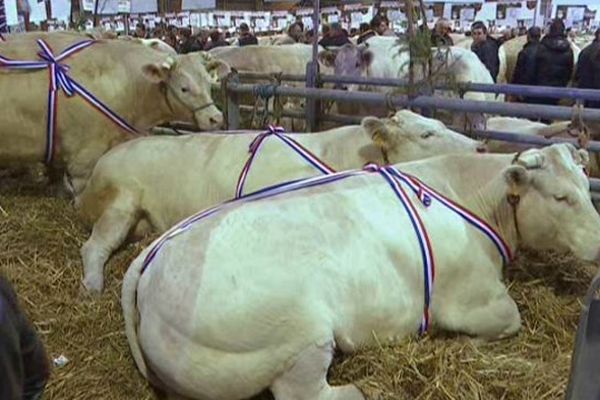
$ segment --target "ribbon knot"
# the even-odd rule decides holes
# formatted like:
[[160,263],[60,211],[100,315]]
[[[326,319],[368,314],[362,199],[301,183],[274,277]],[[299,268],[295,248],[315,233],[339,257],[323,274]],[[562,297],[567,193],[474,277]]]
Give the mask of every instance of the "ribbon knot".
[[252,141],[249,146],[249,153],[255,153],[262,142],[266,137],[273,135],[279,135],[285,133],[285,128],[278,126],[269,125],[266,131],[256,136]]
[[387,166],[381,166],[374,162],[370,162],[364,165],[363,170],[370,172],[376,172],[382,174],[387,174],[397,181],[401,180],[408,184],[411,189],[415,194],[419,200],[426,208],[430,206],[432,202],[431,196],[427,194],[420,182],[417,181],[408,175],[401,172],[391,165]]
[[68,65],[62,64],[59,61],[60,57],[55,57],[51,49],[47,43],[40,39],[38,39],[38,44],[42,50],[37,53],[39,57],[47,62],[51,75],[51,80],[50,84],[53,91],[56,91],[62,88],[65,93],[68,97],[72,97],[75,93],[75,90],[71,82],[71,78],[67,74],[70,69]]

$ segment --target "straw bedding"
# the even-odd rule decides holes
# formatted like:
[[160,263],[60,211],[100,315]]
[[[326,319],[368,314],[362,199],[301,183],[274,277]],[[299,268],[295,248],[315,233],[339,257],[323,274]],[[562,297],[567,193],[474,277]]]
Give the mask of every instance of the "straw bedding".
[[[35,174],[14,174],[0,171],[0,273],[6,274],[15,285],[23,305],[39,331],[51,358],[66,355],[70,361],[66,366],[54,369],[47,391],[46,399],[158,399],[138,373],[131,358],[124,333],[119,298],[122,277],[129,263],[150,239],[141,244],[125,246],[108,264],[105,293],[98,299],[91,299],[80,293],[81,263],[78,250],[88,235],[68,201],[57,197]],[[524,320],[523,329],[517,337],[493,343],[484,343],[462,336],[439,332],[420,340],[408,340],[400,345],[362,351],[351,357],[336,357],[329,379],[335,384],[355,381],[367,392],[382,399],[561,399],[567,384],[572,346],[582,299],[596,266],[575,261],[572,257],[528,252],[520,257],[507,271],[511,295],[516,299]],[[271,398],[263,393],[261,400]]]

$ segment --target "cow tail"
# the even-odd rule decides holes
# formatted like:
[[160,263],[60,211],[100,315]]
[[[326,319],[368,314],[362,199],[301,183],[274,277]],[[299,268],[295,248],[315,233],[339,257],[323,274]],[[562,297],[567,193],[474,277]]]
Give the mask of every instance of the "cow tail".
[[126,273],[123,281],[121,303],[124,315],[126,336],[129,343],[132,355],[138,368],[143,376],[147,379],[149,378],[147,366],[138,339],[137,330],[139,323],[139,314],[137,308],[137,294],[138,286],[144,263],[144,256],[138,256],[130,266]]

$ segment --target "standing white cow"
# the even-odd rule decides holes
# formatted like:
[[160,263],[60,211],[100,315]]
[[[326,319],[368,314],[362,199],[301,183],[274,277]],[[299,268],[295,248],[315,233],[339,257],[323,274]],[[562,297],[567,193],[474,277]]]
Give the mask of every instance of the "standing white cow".
[[[335,75],[346,76],[360,76],[374,78],[393,78],[408,81],[409,61],[409,53],[396,38],[378,36],[367,40],[366,45],[347,45],[339,49],[321,51],[318,56],[323,64],[334,69]],[[493,80],[489,72],[473,52],[457,47],[451,47],[447,49],[434,50],[433,64],[434,78],[434,83],[443,83],[447,84],[471,82],[493,84]],[[470,124],[479,129],[483,129],[485,125],[485,118],[483,114],[470,113],[466,119]],[[467,92],[463,97],[468,100],[476,100],[495,101],[495,96],[489,93]],[[360,89],[387,93],[390,89],[383,86],[374,87],[363,85],[341,85],[349,90],[355,90]],[[463,128],[467,122],[463,113],[454,113],[454,126]],[[424,79],[420,68],[415,68],[415,82]],[[456,94],[440,92],[440,94],[457,97]],[[385,110],[379,106],[380,112]],[[370,114],[374,111],[369,109]]]
[[[600,220],[590,201],[588,181],[581,168],[586,155],[567,145],[557,145],[516,155],[453,155],[399,165],[403,171],[417,176],[469,209],[478,225],[455,213],[434,194],[421,186],[433,198],[429,206],[423,205],[403,182],[399,184],[411,199],[403,205],[414,210],[410,218],[389,182],[380,173],[358,174],[324,186],[314,186],[257,200],[229,204],[204,219],[186,221],[148,247],[132,263],[123,282],[122,303],[128,340],[135,360],[142,374],[177,399],[230,400],[248,398],[269,387],[276,400],[362,400],[366,398],[353,384],[331,388],[326,379],[335,347],[348,354],[361,346],[392,342],[415,333],[429,314],[438,327],[494,340],[515,334],[520,329],[520,314],[502,281],[502,254],[507,256],[519,246],[569,251],[586,260],[597,260],[600,253]],[[431,248],[435,271],[435,282],[424,278],[422,251]],[[428,234],[417,239],[413,226],[420,225]]]
[[[130,233],[137,239],[152,230],[163,232],[175,223],[199,210],[226,200],[235,196],[238,178],[249,155],[248,150],[259,136],[255,134],[206,134],[176,137],[148,137],[126,143],[107,153],[98,163],[84,191],[76,200],[76,205],[86,221],[93,225],[93,233],[81,250],[85,273],[84,284],[89,290],[100,291],[103,285],[103,266],[112,252],[120,246]],[[408,111],[401,111],[390,119],[365,118],[360,126],[350,126],[313,134],[294,134],[288,136],[337,170],[359,168],[367,162],[398,162],[457,152],[475,152],[481,149],[481,144],[448,129],[439,121],[428,119]],[[268,137],[259,147],[247,177],[244,192],[248,193],[275,183],[319,174],[318,170],[310,165],[277,137]]]
[[[0,49],[0,56],[15,61],[31,60],[40,62],[41,68],[30,70],[15,70],[9,61],[0,61],[0,92],[6,95],[0,98],[0,168],[38,162],[45,158],[48,164],[54,160],[64,163],[72,179],[74,192],[78,192],[88,178],[97,159],[111,147],[132,137],[133,128],[142,133],[159,124],[175,120],[194,122],[200,129],[213,130],[222,126],[223,116],[211,98],[210,87],[212,79],[208,70],[219,70],[224,64],[216,61],[208,65],[193,55],[172,56],[149,48],[136,41],[109,40],[91,41],[80,34],[65,32],[37,32],[12,36]],[[57,83],[57,91],[49,92],[49,71],[54,71],[53,81]],[[76,43],[90,46],[77,52],[64,52]],[[109,119],[99,103],[104,104],[117,115]],[[78,94],[70,97],[61,92],[66,91]],[[53,104],[57,104],[52,112],[48,109]],[[52,57],[59,57],[59,61],[54,62]],[[55,135],[48,134],[53,127]]]

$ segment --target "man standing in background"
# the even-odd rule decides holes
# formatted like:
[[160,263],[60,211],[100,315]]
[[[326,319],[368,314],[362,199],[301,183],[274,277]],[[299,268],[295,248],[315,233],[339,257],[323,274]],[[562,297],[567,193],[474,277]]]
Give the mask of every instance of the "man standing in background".
[[[519,52],[517,62],[513,74],[511,84],[531,85],[535,84],[536,57],[540,42],[541,34],[541,29],[538,27],[530,27],[527,32],[527,42],[521,51]],[[535,99],[523,97],[521,102],[528,103],[534,103]]]
[[471,28],[473,43],[471,46],[471,50],[475,53],[491,74],[493,81],[496,82],[497,77],[499,70],[499,58],[498,54],[499,46],[497,40],[488,35],[487,27],[485,25],[482,21],[477,21],[472,24]]
[[248,24],[244,22],[240,24],[239,29],[240,35],[238,39],[238,42],[239,46],[256,45],[258,45],[258,40],[250,31]]

